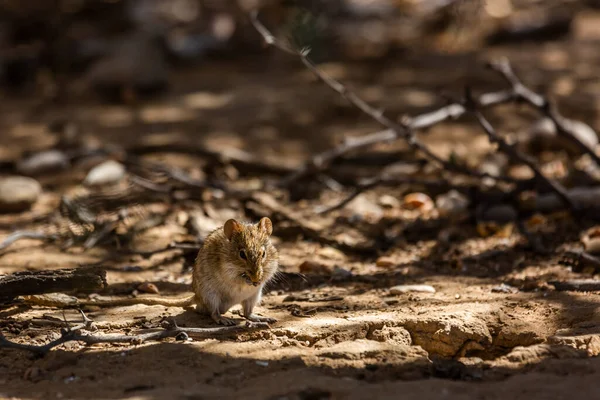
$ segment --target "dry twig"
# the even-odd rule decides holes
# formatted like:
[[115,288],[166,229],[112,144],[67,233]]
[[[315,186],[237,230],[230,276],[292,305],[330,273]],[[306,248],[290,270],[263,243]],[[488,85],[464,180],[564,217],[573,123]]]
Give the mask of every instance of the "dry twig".
[[[305,165],[282,181],[282,186],[287,186],[306,176],[323,171],[332,161],[351,151],[369,146],[374,144],[393,140],[402,139],[415,150],[422,152],[426,157],[442,166],[446,170],[478,178],[490,178],[496,180],[503,180],[511,182],[516,181],[510,177],[494,176],[487,173],[472,170],[467,167],[439,157],[418,140],[409,124],[397,123],[385,116],[383,112],[374,108],[341,83],[322,72],[308,57],[309,49],[297,49],[276,38],[258,19],[258,13],[255,11],[250,14],[251,21],[255,28],[262,36],[267,44],[275,47],[285,52],[299,57],[302,63],[320,80],[360,110],[385,127],[389,130],[379,134],[347,141],[340,146],[315,156]],[[450,114],[445,109],[446,114],[442,111],[439,116],[431,117],[432,121]],[[499,96],[504,100],[504,96]]]
[[107,285],[106,278],[106,273],[103,269],[94,267],[90,268],[75,268],[56,270],[32,271],[22,271],[0,277],[0,294],[4,297],[14,298],[16,296],[70,291],[77,290],[81,291],[102,289]]
[[326,214],[344,207],[359,195],[377,186],[396,186],[404,184],[409,184],[432,187],[438,188],[441,186],[447,186],[449,190],[456,187],[449,183],[438,179],[424,179],[409,177],[390,177],[379,175],[371,178],[361,180],[351,193],[337,203],[331,206],[319,208],[315,211],[319,214]]
[[543,175],[537,166],[534,160],[522,153],[514,146],[508,144],[504,138],[497,134],[495,130],[490,123],[479,110],[478,106],[473,98],[469,89],[467,87],[466,94],[466,106],[475,116],[487,135],[490,142],[498,145],[499,149],[515,161],[527,165],[534,173],[534,175],[537,180],[557,194],[567,207],[569,207],[572,211],[576,211],[578,207],[569,196],[566,189],[559,183],[548,178]]
[[489,68],[497,72],[511,85],[513,94],[516,99],[524,101],[541,112],[552,120],[557,129],[557,133],[577,145],[584,153],[589,155],[594,160],[596,164],[600,166],[600,158],[593,149],[588,146],[572,133],[564,117],[558,111],[548,98],[538,94],[524,85],[516,75],[513,70],[508,59],[502,58],[488,63]]
[[0,251],[5,249],[14,243],[22,239],[32,239],[46,241],[50,241],[56,239],[56,235],[49,234],[41,232],[31,231],[16,231],[6,237],[4,241],[0,245]]
[[62,344],[73,341],[82,342],[88,345],[102,343],[121,343],[140,344],[149,340],[159,340],[170,337],[177,337],[186,340],[189,334],[198,335],[205,337],[210,337],[221,334],[227,334],[236,333],[244,331],[269,328],[268,324],[261,322],[256,322],[246,321],[245,325],[241,326],[213,327],[214,328],[181,328],[171,319],[165,320],[161,329],[150,332],[133,335],[109,334],[102,335],[84,334],[81,330],[93,330],[93,321],[88,318],[82,311],[80,311],[85,323],[72,327],[62,328],[60,337],[44,345],[37,345],[23,344],[10,341],[0,333],[0,348],[10,348],[28,351],[36,354],[42,356],[46,354],[54,348]]

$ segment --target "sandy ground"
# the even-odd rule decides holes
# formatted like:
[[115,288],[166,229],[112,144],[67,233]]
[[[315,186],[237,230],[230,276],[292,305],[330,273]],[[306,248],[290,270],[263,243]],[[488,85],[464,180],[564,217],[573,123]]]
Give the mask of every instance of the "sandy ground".
[[[258,312],[278,319],[271,329],[181,342],[169,338],[157,343],[82,346],[78,343],[63,344],[41,359],[17,350],[0,350],[0,397],[31,399],[123,398],[136,399],[353,399],[376,398],[430,399],[546,399],[599,398],[600,324],[598,293],[556,292],[547,281],[584,277],[559,264],[557,255],[539,256],[525,250],[517,233],[482,238],[473,226],[458,224],[452,240],[442,240],[444,228],[433,218],[392,208],[382,212],[388,226],[400,226],[400,240],[384,254],[356,254],[306,240],[297,240],[276,223],[274,235],[281,254],[281,271],[289,274],[269,287]],[[27,113],[28,98],[2,103],[3,158],[15,159],[24,148],[51,146],[54,137],[43,127],[55,117],[68,114],[77,119],[88,135],[122,144],[191,141],[238,147],[280,162],[295,165],[310,153],[327,148],[342,136],[368,133],[380,128],[309,79],[302,69],[284,70],[282,61],[265,58],[243,65],[223,62],[216,80],[214,64],[177,75],[171,94],[141,108],[142,123],[134,126],[129,108],[89,103],[47,109],[33,117]],[[468,79],[482,91],[503,86],[501,81],[479,66],[490,55],[509,54],[521,77],[535,87],[544,84],[554,88],[570,78],[571,97],[558,95],[566,114],[596,123],[596,105],[590,101],[589,69],[547,68],[547,61],[569,57],[573,65],[597,66],[597,47],[582,42],[578,48],[555,44],[525,46],[466,57],[445,56],[434,59],[406,55],[374,67],[329,65],[323,67],[360,88],[370,101],[378,102],[391,115],[428,109],[442,103],[433,90],[443,85],[455,91]],[[142,282],[153,282],[164,295],[182,295],[192,278],[183,258],[165,253],[146,260],[138,256],[107,263],[109,288],[102,293],[126,296]],[[136,306],[102,309],[91,307],[84,309],[102,333],[131,333],[158,326],[162,318],[172,316],[180,326],[213,326],[210,320],[180,307]],[[0,254],[0,272],[71,267],[100,261],[111,250],[97,249],[86,252],[23,240]],[[64,312],[52,308],[12,305],[0,309],[0,328],[10,340],[39,344],[58,336]],[[77,170],[40,178],[46,193],[30,213],[0,216],[1,237],[16,229],[38,229],[44,224],[31,221],[56,206],[60,194],[80,183],[84,173]],[[441,154],[453,150],[476,160],[489,148],[482,134],[472,125],[449,124],[431,129],[426,141]],[[148,231],[138,241],[144,249],[158,248],[187,236],[176,215],[201,208],[193,198],[175,210],[165,226]],[[549,220],[542,237],[552,250],[578,247],[579,228],[557,216]],[[513,129],[528,116],[509,107],[490,114],[502,129]],[[390,287],[401,284],[433,285],[435,293],[390,294]],[[354,228],[349,209],[340,212],[325,225],[330,229]],[[325,275],[309,268],[305,280],[292,278],[306,260],[324,267]],[[375,203],[384,194],[400,197],[406,189],[379,189],[363,197]],[[196,163],[192,158],[164,155],[162,159],[181,166]],[[66,310],[65,317],[74,323],[80,321],[76,310]],[[379,222],[363,221],[367,232],[377,232]],[[386,255],[390,265],[376,265],[377,257]],[[502,282],[518,289],[513,292],[498,289]],[[309,206],[301,214],[312,219]],[[440,74],[438,65],[451,65]]]

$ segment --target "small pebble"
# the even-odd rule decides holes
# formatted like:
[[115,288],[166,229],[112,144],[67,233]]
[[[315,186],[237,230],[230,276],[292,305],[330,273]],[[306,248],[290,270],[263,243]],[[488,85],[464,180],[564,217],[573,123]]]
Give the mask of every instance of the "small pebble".
[[84,181],[84,185],[89,186],[107,185],[117,183],[125,177],[125,167],[121,164],[113,160],[109,160],[98,165],[90,170]]
[[62,151],[56,150],[47,150],[32,155],[18,162],[16,167],[18,172],[27,175],[33,175],[50,172],[66,168],[69,164],[69,161],[66,155]]
[[338,266],[334,266],[332,274],[334,277],[343,279],[352,277],[352,272],[344,268]]
[[379,267],[388,268],[397,265],[397,261],[396,263],[391,257],[382,256],[377,259],[376,264]]
[[386,194],[379,197],[378,202],[382,207],[389,208],[391,209],[400,207],[400,203],[398,199],[396,197],[389,195]]
[[448,192],[437,197],[435,202],[437,208],[441,215],[453,215],[462,213],[467,211],[470,203],[468,198],[461,193],[455,190],[452,190]]
[[299,267],[299,272],[303,274],[309,274],[330,275],[333,273],[333,268],[327,265],[314,261],[310,261],[306,260]]
[[518,289],[512,286],[502,283],[503,284],[494,287],[490,290],[494,293],[514,293],[518,292]]
[[143,270],[144,269],[140,266],[131,265],[127,266],[124,266],[123,269],[124,272],[138,272]]
[[435,288],[429,285],[398,285],[390,288],[389,292],[394,295],[398,294],[402,294],[410,292],[434,293],[436,292]]
[[591,228],[584,233],[581,238],[581,241],[584,246],[586,252],[593,254],[597,254],[600,253],[600,227],[596,226]]
[[329,246],[327,246],[320,248],[317,252],[318,255],[325,258],[334,260],[339,259],[344,259],[345,257],[344,253],[337,249]]
[[137,288],[138,291],[145,293],[160,294],[159,290],[155,284],[149,282],[145,282],[140,284]]
[[14,176],[0,179],[0,212],[18,212],[27,210],[37,201],[42,191],[41,185],[35,180],[28,177]]
[[269,362],[267,361],[258,360],[257,359],[256,364],[263,367],[267,367],[269,366]]
[[490,207],[487,207],[483,205],[478,206],[476,211],[478,215],[480,220],[485,221],[492,221],[500,223],[507,223],[516,220],[517,216],[517,210],[511,205],[504,204]]
[[383,215],[383,209],[377,204],[373,202],[365,195],[361,194],[345,206],[352,212],[354,216],[361,217],[361,219],[365,217],[375,220],[379,220]]
[[434,205],[432,200],[427,194],[421,193],[415,192],[417,193],[413,193],[407,194],[404,198],[404,207],[413,210],[417,209],[423,212],[429,211],[433,209]]

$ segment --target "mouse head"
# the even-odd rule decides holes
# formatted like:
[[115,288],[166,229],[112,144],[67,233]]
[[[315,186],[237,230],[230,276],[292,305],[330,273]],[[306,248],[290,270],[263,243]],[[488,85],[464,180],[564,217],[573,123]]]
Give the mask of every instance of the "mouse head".
[[240,268],[240,278],[250,285],[257,286],[263,281],[264,271],[273,258],[268,256],[273,251],[270,242],[270,237],[272,233],[272,223],[269,218],[265,217],[255,224],[249,224],[241,223],[233,219],[228,220],[224,226],[224,234],[231,244],[232,256],[232,262]]

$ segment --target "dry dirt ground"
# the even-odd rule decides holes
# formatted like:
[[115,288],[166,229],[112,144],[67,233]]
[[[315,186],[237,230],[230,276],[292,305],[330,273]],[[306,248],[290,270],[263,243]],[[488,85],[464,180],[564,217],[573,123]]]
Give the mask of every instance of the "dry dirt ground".
[[[526,250],[517,232],[482,238],[473,225],[457,224],[453,235],[444,234],[451,225],[437,224],[435,215],[422,215],[391,204],[374,223],[368,218],[356,223],[374,231],[382,220],[398,230],[397,243],[383,254],[353,253],[283,234],[285,228],[275,223],[275,240],[281,254],[281,271],[294,274],[306,260],[326,267],[305,269],[307,280],[294,279],[292,274],[268,288],[259,312],[279,319],[269,330],[181,342],[172,339],[135,345],[61,345],[41,359],[17,350],[0,350],[0,397],[36,399],[66,398],[195,399],[229,398],[260,399],[357,399],[368,398],[439,399],[530,399],[600,398],[600,322],[598,293],[557,292],[546,282],[582,276],[559,264],[557,255],[539,256]],[[221,61],[176,74],[170,95],[141,106],[142,121],[133,122],[130,108],[86,101],[62,107],[54,106],[32,115],[27,111],[32,100],[19,98],[1,102],[2,158],[15,160],[22,151],[51,146],[55,138],[44,127],[60,115],[76,119],[86,135],[120,144],[198,141],[207,145],[238,147],[274,161],[295,165],[311,153],[331,147],[341,136],[368,133],[380,128],[313,81],[303,69],[289,67],[285,58],[267,56],[244,63]],[[376,65],[327,64],[324,68],[358,88],[371,101],[381,104],[391,115],[426,110],[444,103],[433,91],[440,87],[458,91],[468,79],[479,91],[502,87],[502,82],[480,66],[491,55],[508,54],[523,80],[534,87],[544,86],[556,92],[566,115],[585,119],[597,129],[597,46],[584,40],[571,47],[569,43],[531,44],[462,57],[401,55]],[[142,282],[153,282],[164,295],[182,295],[192,277],[176,251],[144,259],[138,256],[107,263],[109,288],[102,294],[127,295]],[[0,272],[71,267],[101,261],[108,251],[100,248],[87,251],[22,240],[0,254]],[[212,326],[211,321],[179,307],[137,306],[101,309],[89,307],[86,314],[96,322],[100,333],[131,333],[158,325],[163,316],[173,316],[180,326]],[[52,308],[13,306],[0,309],[0,329],[10,340],[41,344],[57,336],[64,312]],[[30,213],[0,216],[2,238],[15,229],[38,229],[44,225],[35,219],[57,206],[60,195],[80,183],[86,171],[82,168],[39,178],[46,192]],[[476,158],[488,150],[484,136],[471,124],[446,124],[430,130],[425,140],[441,154],[455,153]],[[178,216],[202,209],[193,198],[174,208],[165,225],[146,232],[135,240],[140,249],[157,249],[186,236]],[[568,218],[551,217],[540,234],[550,249],[577,248],[579,230]],[[490,114],[501,129],[515,129],[527,115],[507,106]],[[390,286],[416,283],[434,286],[436,293],[390,294]],[[371,191],[362,198],[376,204],[384,193],[398,198],[408,190],[396,188]],[[348,226],[354,205],[326,220],[326,226]],[[188,167],[198,162],[192,156],[160,155],[161,160]],[[212,215],[244,215],[217,200]],[[339,195],[298,205],[304,218],[313,218],[310,207]],[[511,293],[496,289],[503,282],[519,289]],[[66,319],[75,322],[80,318],[75,310],[66,310]],[[389,257],[390,263],[376,265],[379,256]],[[420,228],[410,228],[418,220]]]

